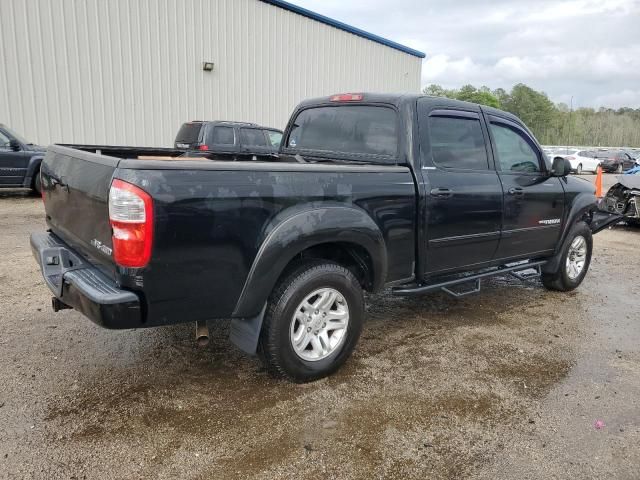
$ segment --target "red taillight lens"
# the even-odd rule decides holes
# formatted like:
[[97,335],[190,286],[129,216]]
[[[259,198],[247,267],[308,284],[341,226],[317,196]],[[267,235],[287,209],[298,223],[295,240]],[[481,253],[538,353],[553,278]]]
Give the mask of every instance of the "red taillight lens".
[[153,203],[150,195],[138,187],[118,179],[114,179],[109,192],[109,217],[113,233],[112,237],[114,261],[121,266],[138,268],[146,266],[150,260],[153,236]]
[[209,150],[209,149],[208,145],[204,144],[198,146],[198,150],[205,151]]
[[363,100],[363,94],[357,94],[348,93],[344,94],[337,94],[330,97],[330,101],[334,102],[349,101],[359,101]]
[[568,160],[575,160],[576,157],[572,156],[571,156],[564,157]]

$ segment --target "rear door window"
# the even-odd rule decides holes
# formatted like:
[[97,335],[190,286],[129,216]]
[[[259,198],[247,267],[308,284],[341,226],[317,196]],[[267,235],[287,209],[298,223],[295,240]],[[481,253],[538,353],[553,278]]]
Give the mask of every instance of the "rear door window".
[[234,145],[234,132],[232,127],[220,126],[215,126],[214,128],[210,128],[208,133],[206,141],[207,145]]
[[288,148],[322,154],[336,154],[349,157],[378,159],[387,163],[395,163],[398,148],[397,117],[396,111],[388,107],[376,106],[350,106],[330,106],[309,108],[299,113],[294,122],[287,143]]
[[450,169],[485,170],[489,169],[489,163],[482,129],[479,119],[463,117],[431,116],[429,120],[430,143],[434,164],[441,168]]
[[267,146],[266,138],[264,133],[262,129],[248,128],[240,128],[240,144],[248,146]]

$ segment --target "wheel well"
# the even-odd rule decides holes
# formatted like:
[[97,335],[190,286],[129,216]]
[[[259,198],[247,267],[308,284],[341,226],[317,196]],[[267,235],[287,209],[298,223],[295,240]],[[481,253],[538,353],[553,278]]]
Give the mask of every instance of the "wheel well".
[[374,279],[373,263],[371,257],[365,248],[357,244],[346,242],[332,242],[315,245],[304,250],[299,253],[289,262],[280,276],[280,279],[287,275],[290,271],[305,261],[314,260],[324,260],[331,261],[344,267],[349,269],[356,277],[365,290],[370,291],[373,289]]

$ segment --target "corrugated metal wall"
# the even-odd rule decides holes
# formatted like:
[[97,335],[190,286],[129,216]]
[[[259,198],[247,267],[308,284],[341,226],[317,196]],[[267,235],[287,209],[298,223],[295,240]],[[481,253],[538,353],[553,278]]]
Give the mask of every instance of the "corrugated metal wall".
[[[0,0],[0,120],[33,141],[43,144],[55,142],[170,146],[181,122],[195,119],[243,120],[283,128],[293,108],[301,99],[344,91],[418,91],[420,87],[421,59],[257,0]],[[201,70],[203,60],[216,63],[213,73]]]

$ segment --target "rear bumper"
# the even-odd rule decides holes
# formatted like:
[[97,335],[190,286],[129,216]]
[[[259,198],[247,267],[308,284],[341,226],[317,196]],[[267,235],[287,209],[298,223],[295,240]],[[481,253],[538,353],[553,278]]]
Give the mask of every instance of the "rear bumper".
[[140,299],[135,293],[118,288],[115,282],[85,260],[61,240],[51,233],[33,233],[30,240],[32,252],[41,269],[45,282],[56,298],[65,304],[80,312],[98,325],[112,329],[138,328],[144,326]]

